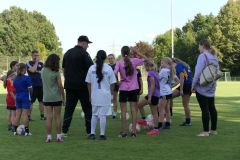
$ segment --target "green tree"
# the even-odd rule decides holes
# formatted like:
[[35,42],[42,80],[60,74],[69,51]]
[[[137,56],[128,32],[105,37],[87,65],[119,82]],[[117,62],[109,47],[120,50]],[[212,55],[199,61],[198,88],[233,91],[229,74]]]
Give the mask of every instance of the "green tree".
[[135,46],[139,51],[140,52],[149,58],[155,58],[155,52],[152,45],[151,45],[147,42],[140,41],[136,43]]

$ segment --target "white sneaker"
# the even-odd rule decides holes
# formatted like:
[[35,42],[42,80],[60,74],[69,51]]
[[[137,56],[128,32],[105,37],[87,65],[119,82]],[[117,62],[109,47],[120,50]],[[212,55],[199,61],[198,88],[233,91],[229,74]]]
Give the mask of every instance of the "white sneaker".
[[29,132],[30,133],[25,133],[25,136],[31,136],[33,135]]

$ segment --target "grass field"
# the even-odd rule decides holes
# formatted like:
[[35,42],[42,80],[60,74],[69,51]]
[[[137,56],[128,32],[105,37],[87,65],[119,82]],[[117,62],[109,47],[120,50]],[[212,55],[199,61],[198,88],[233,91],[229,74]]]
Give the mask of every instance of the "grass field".
[[[128,138],[118,138],[117,136],[121,129],[120,119],[115,120],[111,119],[111,116],[107,117],[106,136],[110,139],[106,141],[101,141],[97,139],[93,141],[85,139],[86,135],[84,121],[81,117],[81,107],[79,103],[76,108],[68,136],[62,144],[55,141],[56,133],[54,126],[52,135],[55,140],[51,143],[45,144],[46,135],[45,122],[39,120],[39,111],[36,103],[34,106],[32,117],[35,121],[30,122],[30,130],[33,136],[14,136],[12,132],[7,131],[7,122],[6,117],[7,113],[5,101],[6,90],[0,87],[0,160],[10,159],[14,160],[37,159],[55,160],[62,159],[82,159],[86,160],[99,159],[126,159],[149,160],[154,159],[201,160],[199,159],[207,160],[214,159],[218,160],[225,159],[234,160],[240,159],[240,140],[239,136],[240,128],[240,82],[219,82],[216,94],[216,106],[218,113],[218,135],[207,137],[197,137],[196,134],[202,132],[201,113],[194,94],[192,95],[190,103],[192,127],[179,127],[178,125],[183,122],[184,118],[183,108],[181,104],[181,98],[174,99],[174,105],[171,130],[164,130],[158,135],[146,135],[147,131],[142,128],[140,132],[136,138],[126,137]],[[150,114],[149,106],[145,106],[146,112]],[[96,132],[99,137],[99,123]],[[127,124],[131,124],[130,119]],[[143,90],[146,94],[147,89]],[[63,107],[62,114],[65,112]],[[140,118],[139,112],[138,117]]]

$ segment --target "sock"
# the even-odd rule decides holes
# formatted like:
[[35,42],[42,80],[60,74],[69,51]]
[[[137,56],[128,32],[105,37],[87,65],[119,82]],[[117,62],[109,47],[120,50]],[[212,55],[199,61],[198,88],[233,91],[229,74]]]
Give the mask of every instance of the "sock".
[[94,115],[92,115],[91,124],[91,134],[94,134],[95,136],[95,129],[97,124],[98,118],[98,116]]
[[57,138],[61,138],[61,134],[57,134]]
[[49,134],[48,133],[47,138],[52,138],[51,134]]
[[167,122],[166,121],[165,126],[170,126],[170,124],[171,123]]
[[44,117],[44,114],[39,115],[42,117]]
[[99,135],[104,135],[105,134],[106,122],[106,116],[104,115],[100,115],[100,130],[101,134]]
[[161,128],[163,123],[161,122],[159,122],[158,127],[159,128]]
[[190,124],[190,118],[186,118],[186,123],[189,124]]
[[173,115],[172,110],[172,108],[170,108],[170,115],[172,116]]
[[15,126],[15,132],[17,132],[17,130],[18,126]]
[[113,116],[116,116],[117,114],[117,112],[113,112]]
[[146,121],[146,117],[142,117],[142,120],[145,121]]
[[154,127],[154,130],[157,131],[158,131],[158,127]]
[[28,119],[32,116],[28,115]]
[[25,128],[25,133],[29,133],[29,126],[28,126],[26,127]]

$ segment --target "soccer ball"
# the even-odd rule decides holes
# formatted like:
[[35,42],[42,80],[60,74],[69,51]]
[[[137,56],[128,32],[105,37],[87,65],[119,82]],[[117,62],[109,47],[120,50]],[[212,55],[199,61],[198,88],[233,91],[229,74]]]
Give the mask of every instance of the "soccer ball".
[[83,111],[82,110],[81,116],[84,120],[85,116],[85,115]]
[[146,126],[144,126],[145,129],[150,130],[154,127],[154,122],[153,115],[151,114],[149,114],[146,119]]
[[[126,115],[126,120],[129,120],[130,116],[127,112]],[[121,119],[121,113],[120,115],[120,121]]]
[[[140,132],[140,125],[136,123],[136,131],[137,133]],[[132,122],[129,126],[129,132],[132,133]]]
[[17,129],[17,134],[20,135],[24,135],[25,133],[25,129],[24,125],[19,125]]

